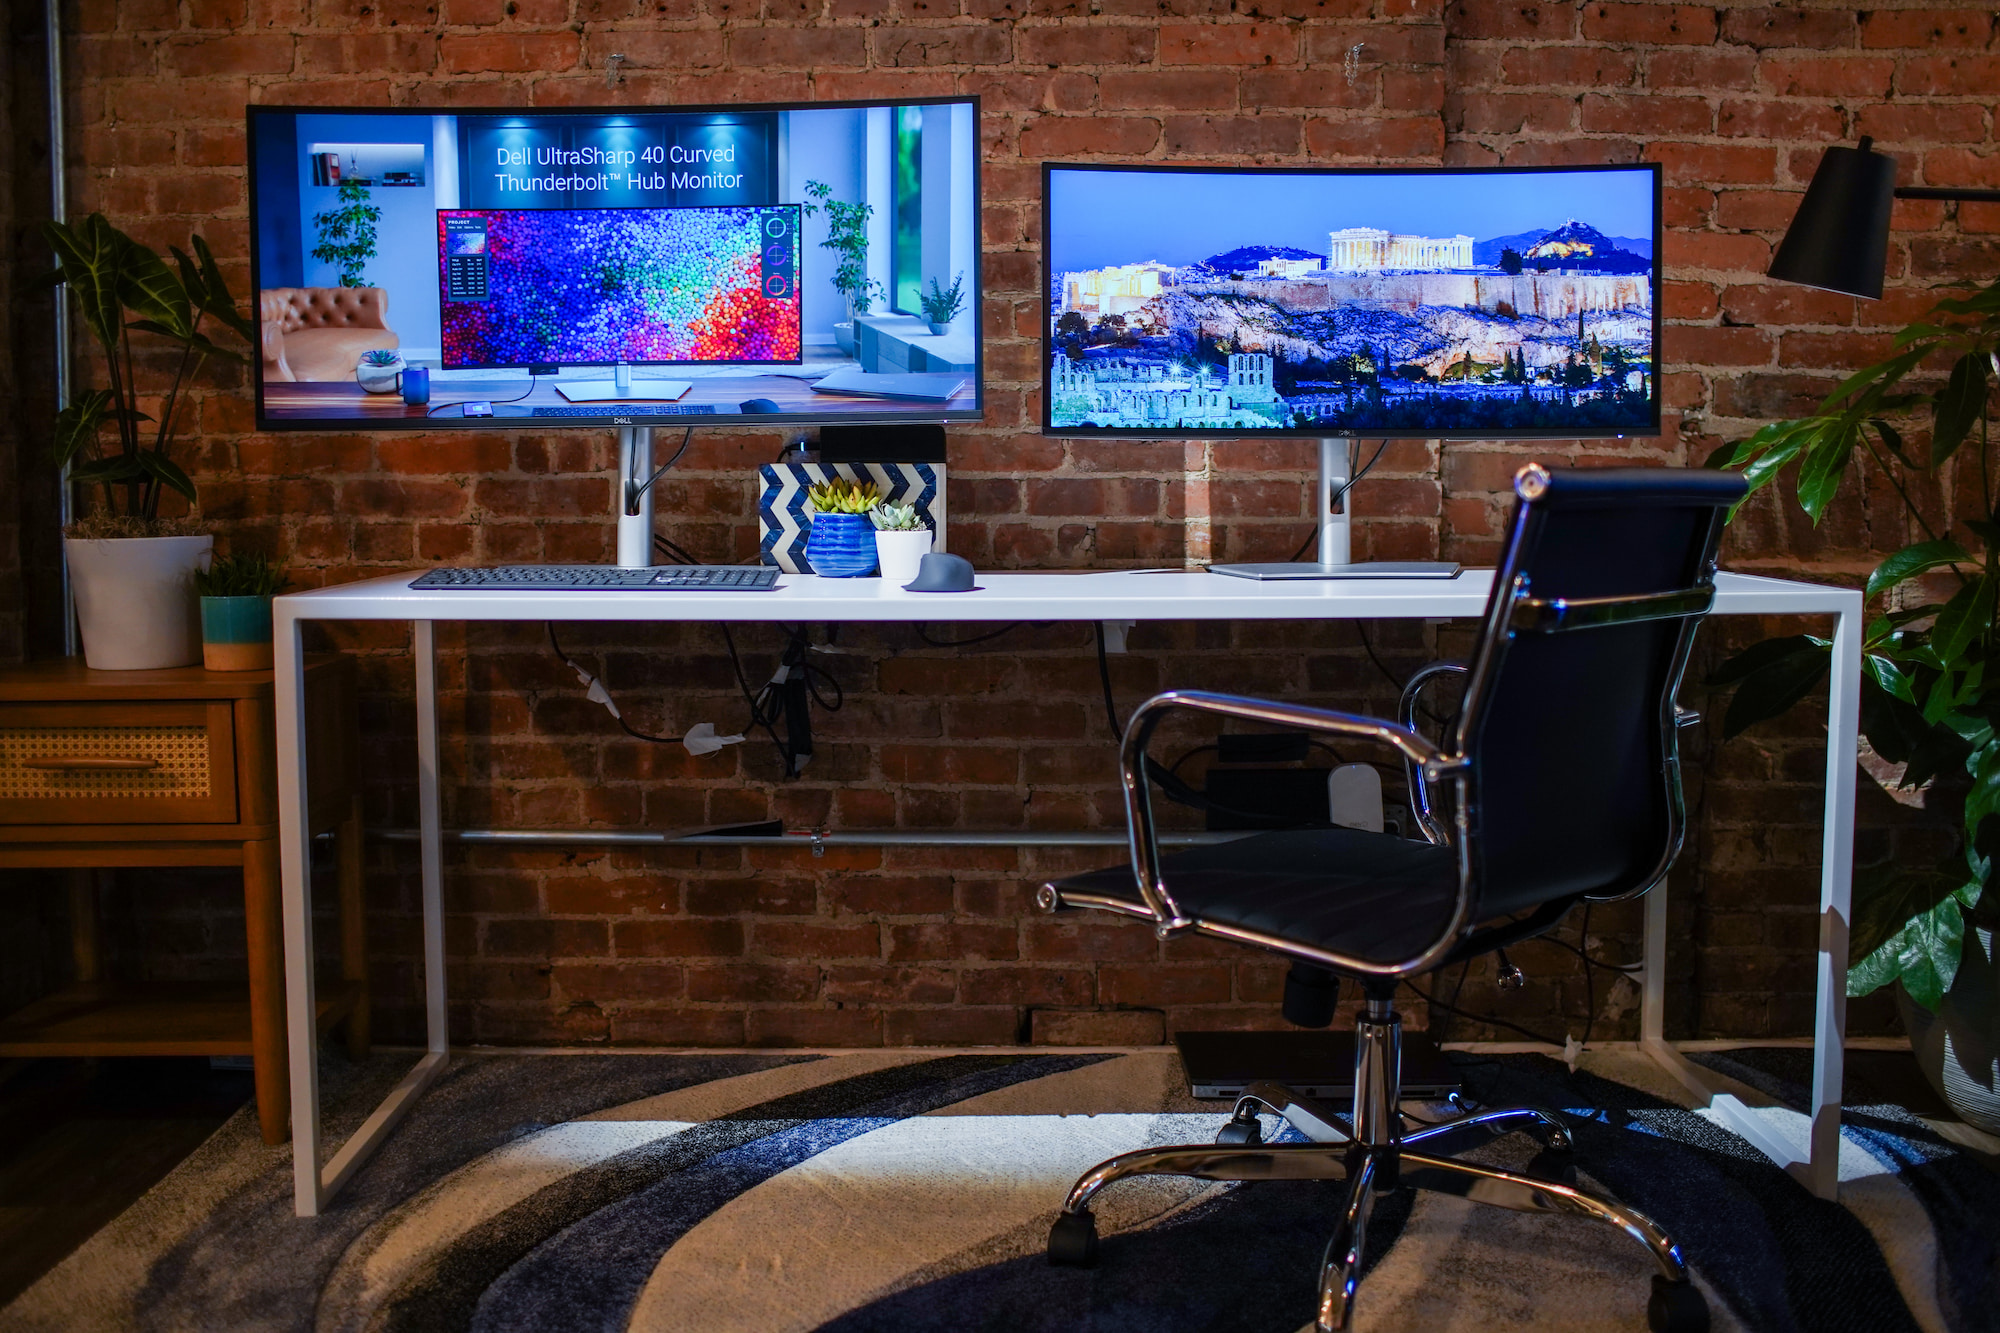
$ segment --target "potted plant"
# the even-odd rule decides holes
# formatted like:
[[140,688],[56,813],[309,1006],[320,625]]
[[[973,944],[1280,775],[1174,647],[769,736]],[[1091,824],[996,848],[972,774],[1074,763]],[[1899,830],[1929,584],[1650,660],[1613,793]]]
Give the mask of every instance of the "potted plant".
[[866,225],[874,210],[866,202],[850,203],[831,199],[831,186],[819,181],[807,181],[804,191],[813,202],[803,204],[804,216],[813,218],[822,207],[827,212],[828,236],[819,245],[834,252],[837,262],[831,283],[847,302],[849,320],[833,325],[837,344],[845,355],[854,356],[856,347],[854,319],[870,312],[873,295],[886,296],[886,289],[866,276],[868,247]]
[[365,265],[376,256],[381,208],[370,201],[370,191],[367,185],[353,179],[342,179],[338,185],[338,203],[336,207],[316,213],[313,220],[320,242],[312,252],[314,258],[335,266],[338,271],[338,285],[345,287],[366,287]]
[[962,287],[964,274],[961,272],[955,276],[951,289],[941,289],[935,277],[930,278],[930,291],[921,297],[921,305],[931,333],[942,336],[963,306],[964,297]]
[[914,501],[901,504],[882,503],[867,512],[875,530],[873,536],[877,561],[881,577],[898,585],[905,585],[915,580],[924,554],[932,550],[933,534],[917,513]]
[[880,500],[876,485],[839,479],[808,488],[808,504],[811,529],[804,554],[814,573],[832,577],[858,577],[872,572],[877,566],[873,527],[867,516]]
[[[1817,524],[1858,459],[1874,471],[1901,503],[1905,537],[1919,538],[1884,559],[1867,579],[1866,594],[1878,611],[1864,632],[1860,730],[1882,760],[1903,766],[1898,786],[1926,789],[1927,804],[1952,816],[1959,846],[1939,866],[1886,865],[1856,875],[1848,994],[1859,997],[1893,981],[1906,1025],[1929,1076],[1965,1120],[2000,1132],[2000,1004],[1996,1004],[1995,923],[2000,921],[2000,896],[1990,892],[2000,840],[2000,647],[1995,638],[1995,602],[2000,593],[2000,491],[1996,491],[1993,385],[2000,368],[2000,281],[1964,299],[1946,299],[1897,335],[1889,357],[1848,377],[1805,419],[1774,423],[1711,457],[1710,465],[1742,467],[1754,490],[1789,471],[1799,505]],[[1783,712],[1817,686],[1828,669],[1830,643],[1800,634],[1759,643],[1719,667],[1711,681],[1736,688],[1723,723],[1726,737]]]
[[[48,280],[64,286],[100,350],[107,387],[83,391],[58,415],[54,453],[72,481],[98,497],[94,510],[67,527],[65,545],[87,665],[97,669],[146,669],[193,664],[201,655],[191,574],[208,562],[212,540],[190,517],[161,513],[162,498],[171,491],[194,507],[196,488],[173,456],[184,393],[209,360],[242,361],[242,355],[213,343],[202,328],[210,318],[251,342],[255,331],[237,307],[203,238],[192,237],[193,257],[174,247],[172,269],[157,254],[93,214],[78,224],[48,223],[42,228],[60,263]],[[141,372],[157,363],[135,354],[134,333],[180,348],[164,381],[142,384]],[[139,405],[158,401],[157,420]]]
[[399,351],[390,349],[372,349],[361,354],[356,367],[356,380],[364,391],[377,394],[392,394],[401,387],[401,376],[406,367],[406,362]]
[[263,555],[255,553],[216,557],[206,569],[195,572],[193,582],[199,597],[203,666],[210,671],[270,670],[273,664],[272,598],[283,590],[288,580]]

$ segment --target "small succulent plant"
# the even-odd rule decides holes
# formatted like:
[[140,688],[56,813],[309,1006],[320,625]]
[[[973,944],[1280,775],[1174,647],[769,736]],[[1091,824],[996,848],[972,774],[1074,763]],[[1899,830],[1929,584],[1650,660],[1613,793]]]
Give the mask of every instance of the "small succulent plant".
[[394,366],[400,358],[400,354],[394,350],[374,349],[363,353],[360,359],[364,365],[385,367]]
[[819,513],[863,514],[873,510],[880,502],[880,495],[875,483],[858,484],[849,479],[839,479],[834,481],[813,486],[808,490],[808,499],[812,509]]
[[915,503],[908,502],[903,504],[883,503],[869,511],[869,517],[875,528],[884,531],[907,531],[920,530],[925,526],[918,516]]

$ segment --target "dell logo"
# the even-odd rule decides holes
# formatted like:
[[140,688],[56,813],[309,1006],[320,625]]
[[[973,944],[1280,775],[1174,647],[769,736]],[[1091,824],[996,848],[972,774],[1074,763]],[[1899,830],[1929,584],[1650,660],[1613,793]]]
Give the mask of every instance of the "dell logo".
[[613,416],[613,424],[620,425],[629,425],[633,424],[633,419],[629,417],[619,416]]

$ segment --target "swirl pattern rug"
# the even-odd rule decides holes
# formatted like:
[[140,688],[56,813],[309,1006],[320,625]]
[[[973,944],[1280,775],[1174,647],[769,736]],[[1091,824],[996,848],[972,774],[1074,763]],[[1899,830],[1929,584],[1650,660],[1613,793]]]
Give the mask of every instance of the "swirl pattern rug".
[[[1309,1328],[1317,1267],[1341,1194],[1339,1184],[1127,1181],[1098,1196],[1103,1262],[1091,1271],[1049,1268],[1041,1253],[1049,1223],[1074,1177],[1101,1159],[1140,1146],[1211,1140],[1227,1108],[1190,1101],[1171,1050],[461,1056],[320,1219],[292,1216],[289,1148],[262,1146],[248,1107],[136,1204],[0,1312],[3,1330],[617,1331],[758,1330],[1164,1333]],[[1538,1102],[1568,1113],[1585,1184],[1646,1210],[1681,1242],[1721,1330],[1967,1330],[1993,1327],[2000,1196],[1989,1164],[1896,1107],[1849,1107],[1841,1204],[1816,1200],[1747,1144],[1681,1103],[1641,1057],[1609,1051],[1573,1072],[1543,1055],[1461,1056],[1469,1092],[1482,1103]],[[1605,1228],[1402,1191],[1377,1207],[1357,1330],[1644,1329],[1651,1262],[1634,1242]],[[329,1058],[323,1075],[330,1135],[339,1142],[399,1076],[406,1059],[383,1056],[357,1069]],[[1461,1156],[1518,1168],[1538,1147],[1530,1138],[1472,1131],[1443,1146]],[[1736,1061],[1724,1071],[1783,1100],[1797,1071]],[[1764,1112],[1781,1131],[1803,1135],[1804,1118],[1778,1104]]]

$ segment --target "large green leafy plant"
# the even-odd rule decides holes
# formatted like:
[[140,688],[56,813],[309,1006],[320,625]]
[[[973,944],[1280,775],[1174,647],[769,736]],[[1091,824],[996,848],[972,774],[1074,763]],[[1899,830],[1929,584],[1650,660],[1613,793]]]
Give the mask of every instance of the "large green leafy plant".
[[[247,341],[254,341],[255,329],[239,310],[203,238],[191,237],[193,257],[175,246],[172,268],[155,252],[111,225],[101,214],[92,214],[79,224],[47,223],[42,228],[60,263],[48,280],[63,285],[100,351],[108,386],[82,391],[58,416],[54,450],[74,482],[101,488],[101,513],[127,519],[138,536],[158,520],[163,491],[172,490],[195,503],[195,486],[173,455],[184,392],[210,359],[242,362],[242,354],[214,343],[203,330],[204,319],[213,319]],[[150,335],[166,344],[171,373],[157,386],[144,383],[156,360],[146,348],[135,353],[133,333]],[[141,410],[141,402],[158,398],[158,418]]]
[[[1864,632],[1860,725],[1872,748],[1891,764],[1905,765],[1899,783],[1954,802],[1963,788],[1958,851],[1938,867],[1886,866],[1857,877],[1848,993],[1856,997],[1898,980],[1913,1000],[1934,1012],[1958,972],[1967,920],[1988,896],[2000,847],[2000,682],[1994,610],[2000,587],[2000,495],[1996,495],[1992,428],[1994,379],[2000,371],[2000,281],[1968,297],[1944,300],[1896,336],[1890,356],[1844,380],[1809,417],[1772,424],[1710,458],[1710,465],[1743,468],[1753,490],[1789,473],[1801,508],[1818,523],[1858,460],[1879,474],[1898,498],[1912,542],[1881,561],[1866,583],[1872,615]],[[1725,719],[1726,736],[1783,712],[1815,688],[1829,670],[1830,642],[1801,634],[1759,643],[1722,665],[1710,683],[1736,686]],[[1999,894],[1983,910],[2000,908]]]
[[812,201],[803,206],[804,217],[813,217],[823,208],[828,218],[828,237],[819,244],[834,253],[837,263],[831,281],[836,290],[848,299],[853,316],[869,314],[873,295],[887,295],[881,284],[866,277],[868,250],[866,228],[874,210],[869,203],[833,200],[831,186],[815,180],[806,182],[805,192]]
[[383,209],[372,203],[369,186],[350,179],[339,182],[337,206],[314,214],[319,243],[311,253],[314,258],[333,265],[339,270],[339,286],[353,288],[366,286],[365,265],[377,255],[378,228]]

